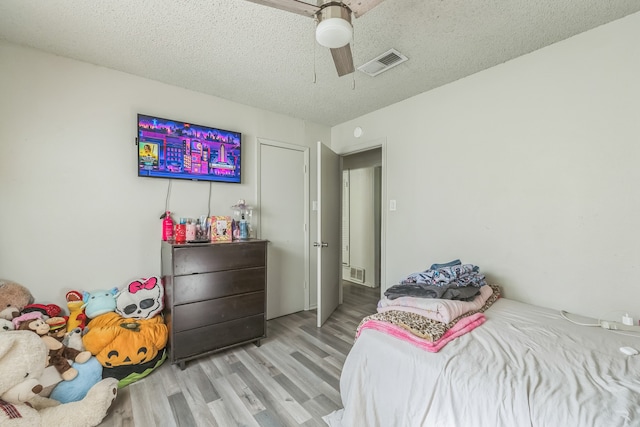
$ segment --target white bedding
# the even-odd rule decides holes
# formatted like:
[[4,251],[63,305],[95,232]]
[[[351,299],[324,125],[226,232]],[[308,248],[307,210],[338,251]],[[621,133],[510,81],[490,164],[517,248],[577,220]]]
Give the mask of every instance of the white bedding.
[[640,334],[623,335],[595,327],[578,326],[562,318],[557,311],[524,304],[502,298],[486,311],[487,321],[471,332],[450,342],[439,353],[430,353],[375,330],[364,330],[355,343],[344,364],[340,384],[344,408],[324,418],[331,427],[416,427],[420,426],[465,427],[583,426],[587,427],[640,426],[640,356],[626,356],[618,350],[622,346],[630,346],[640,350]]

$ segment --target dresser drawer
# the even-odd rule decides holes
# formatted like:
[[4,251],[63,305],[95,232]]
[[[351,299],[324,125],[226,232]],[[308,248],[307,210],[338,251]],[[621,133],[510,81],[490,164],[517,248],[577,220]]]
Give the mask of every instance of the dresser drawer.
[[197,302],[189,304],[179,305],[174,307],[172,315],[173,329],[176,333],[190,329],[199,328],[205,326],[229,321],[258,314],[263,315],[265,308],[265,292],[254,292],[251,293]]
[[265,287],[266,273],[265,267],[260,267],[241,270],[234,270],[174,277],[173,286],[173,304],[177,305],[223,297],[250,292],[264,291]]
[[179,359],[187,358],[235,344],[261,338],[265,336],[265,323],[263,314],[230,321],[177,333],[176,332],[172,346],[173,359]]
[[173,253],[173,273],[175,276],[245,268],[264,266],[266,257],[266,244],[262,244],[238,242],[229,242],[231,243],[188,247],[175,247]]

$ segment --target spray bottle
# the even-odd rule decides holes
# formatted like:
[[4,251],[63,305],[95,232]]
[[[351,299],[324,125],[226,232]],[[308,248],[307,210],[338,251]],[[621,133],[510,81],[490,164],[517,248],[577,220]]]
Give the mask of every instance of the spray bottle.
[[162,237],[163,241],[167,241],[172,242],[174,239],[174,223],[170,215],[170,211],[166,211],[162,218],[163,218],[162,227]]

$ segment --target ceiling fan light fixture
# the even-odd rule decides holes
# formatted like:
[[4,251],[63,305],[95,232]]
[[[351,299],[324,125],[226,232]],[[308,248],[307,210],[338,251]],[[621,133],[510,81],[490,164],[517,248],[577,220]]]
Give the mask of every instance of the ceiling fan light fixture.
[[330,18],[323,20],[317,25],[316,32],[316,40],[321,45],[328,48],[339,48],[344,46],[350,42],[353,34],[353,29],[350,22],[342,18]]

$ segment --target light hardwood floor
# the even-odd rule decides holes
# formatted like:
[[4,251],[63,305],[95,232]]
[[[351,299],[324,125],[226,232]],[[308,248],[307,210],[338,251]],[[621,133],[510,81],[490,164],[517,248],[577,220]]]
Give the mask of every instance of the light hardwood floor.
[[149,427],[156,426],[219,427],[252,426],[256,427],[295,426],[326,426],[321,417],[342,406],[339,391],[339,379],[344,360],[352,345],[356,328],[362,318],[375,312],[380,290],[345,282],[343,304],[335,311],[322,328],[316,328],[316,311],[301,312],[267,321],[267,335],[260,347],[250,344],[187,362],[185,370],[181,371],[177,366],[166,363],[145,378],[119,390],[117,399],[100,427],[126,426]]

